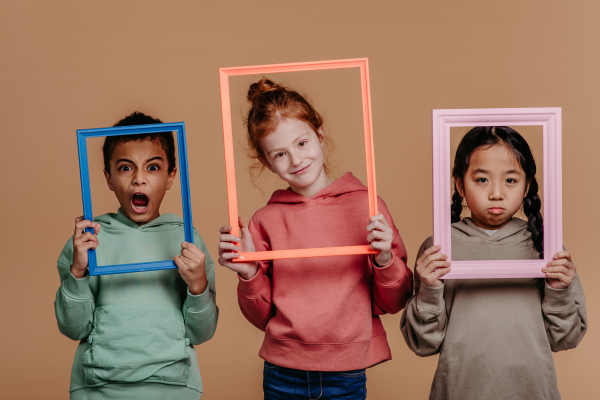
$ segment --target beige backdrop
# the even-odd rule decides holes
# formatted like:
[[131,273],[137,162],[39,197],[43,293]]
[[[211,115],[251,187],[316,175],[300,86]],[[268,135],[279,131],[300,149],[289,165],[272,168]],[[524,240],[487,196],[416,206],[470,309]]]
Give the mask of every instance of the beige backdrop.
[[[108,126],[136,109],[170,122],[186,121],[194,223],[216,257],[218,227],[228,222],[221,127],[218,67],[364,57],[369,57],[378,189],[389,208],[409,250],[411,268],[420,242],[432,233],[431,198],[431,109],[439,108],[530,107],[557,106],[563,107],[564,244],[573,254],[586,292],[591,330],[577,349],[555,355],[560,390],[564,399],[594,399],[600,354],[600,334],[597,329],[599,293],[595,286],[600,274],[593,258],[600,223],[597,151],[600,145],[596,121],[600,99],[600,3],[595,1],[511,0],[500,2],[473,0],[436,1],[192,1],[105,1],[101,2],[5,0],[0,3],[0,98],[2,191],[0,201],[2,213],[0,302],[2,321],[0,332],[0,397],[8,399],[67,399],[71,365],[77,344],[58,333],[52,306],[59,282],[55,261],[73,229],[73,219],[82,213],[75,129]],[[242,317],[236,301],[236,275],[217,265],[218,304],[221,312],[216,337],[197,348],[205,390],[204,399],[261,399],[262,366],[257,354],[263,335]],[[336,143],[340,174],[348,170],[364,175],[357,102],[358,77],[350,72],[284,78],[286,82],[308,92],[324,114]],[[426,399],[438,357],[419,358],[409,351],[399,331],[399,315],[383,316],[394,360],[368,370],[369,399]],[[243,154],[238,152],[241,210],[246,219],[264,203],[275,183],[266,176],[263,195],[252,187],[242,166]],[[235,111],[244,107],[244,77],[232,85]],[[110,207],[110,195],[99,182],[98,207]],[[168,200],[176,209],[179,195],[174,190]]]

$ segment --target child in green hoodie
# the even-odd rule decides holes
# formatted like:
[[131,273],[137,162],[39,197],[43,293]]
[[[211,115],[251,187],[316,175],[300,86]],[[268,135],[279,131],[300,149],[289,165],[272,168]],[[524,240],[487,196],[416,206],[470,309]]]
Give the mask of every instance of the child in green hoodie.
[[[183,219],[173,214],[160,214],[160,206],[166,191],[170,189],[176,174],[174,138],[171,133],[150,134],[107,137],[103,146],[105,175],[109,189],[114,192],[120,204],[119,212],[101,215],[91,222],[79,217],[75,220],[75,232],[64,247],[57,262],[61,283],[56,295],[55,309],[59,330],[69,338],[80,341],[72,368],[70,390],[70,399],[199,399],[203,390],[194,346],[209,340],[217,327],[218,311],[215,301],[214,264],[200,235],[194,230],[194,244],[184,241]],[[96,276],[87,276],[88,249],[96,249],[98,265],[121,264],[173,259],[178,269]],[[119,126],[160,123],[160,120],[135,112],[114,125]],[[87,227],[94,228],[94,234],[84,231]]]

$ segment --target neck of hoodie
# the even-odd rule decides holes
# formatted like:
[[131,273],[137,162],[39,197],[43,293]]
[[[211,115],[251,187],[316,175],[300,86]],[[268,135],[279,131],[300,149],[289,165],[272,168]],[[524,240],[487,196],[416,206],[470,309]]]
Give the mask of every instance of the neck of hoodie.
[[369,190],[350,172],[344,173],[344,175],[314,194],[313,196],[309,198],[295,192],[290,187],[286,190],[275,190],[267,204],[273,204],[277,203],[284,204],[298,204],[307,203],[313,201],[322,201],[330,198],[334,198],[348,193]]

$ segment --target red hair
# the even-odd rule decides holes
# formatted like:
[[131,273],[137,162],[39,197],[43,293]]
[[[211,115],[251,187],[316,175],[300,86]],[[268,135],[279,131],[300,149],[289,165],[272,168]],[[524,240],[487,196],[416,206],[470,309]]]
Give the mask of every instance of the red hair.
[[[323,126],[323,119],[310,103],[310,102],[297,92],[263,77],[260,81],[252,84],[248,91],[247,100],[251,105],[245,121],[248,133],[248,156],[257,162],[251,166],[251,175],[253,179],[261,174],[264,170],[264,164],[268,164],[260,144],[260,140],[277,129],[279,122],[285,119],[296,119],[307,123],[319,138],[327,143],[328,152],[333,146],[332,140],[317,131]],[[330,171],[326,163],[323,164],[325,171],[329,176]]]

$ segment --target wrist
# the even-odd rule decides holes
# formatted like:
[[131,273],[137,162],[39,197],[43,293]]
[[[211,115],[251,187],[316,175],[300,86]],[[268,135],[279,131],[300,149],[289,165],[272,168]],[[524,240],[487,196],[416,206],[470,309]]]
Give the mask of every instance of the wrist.
[[70,269],[70,273],[77,279],[81,279],[85,277],[87,273],[87,268],[83,269],[81,269],[74,266],[76,265],[72,265]]
[[195,296],[199,295],[205,292],[206,289],[208,284],[206,277],[205,278],[193,285],[188,285],[188,289],[191,294]]
[[391,264],[392,260],[391,250],[390,252],[384,252],[386,253],[381,252],[375,255],[374,258],[375,263],[377,267],[385,267]]
[[241,278],[245,280],[249,280],[251,279],[257,274],[258,270],[258,262],[255,267],[256,268],[250,268],[247,272],[243,273],[240,272],[239,274]]

